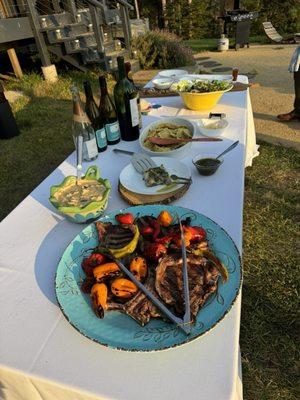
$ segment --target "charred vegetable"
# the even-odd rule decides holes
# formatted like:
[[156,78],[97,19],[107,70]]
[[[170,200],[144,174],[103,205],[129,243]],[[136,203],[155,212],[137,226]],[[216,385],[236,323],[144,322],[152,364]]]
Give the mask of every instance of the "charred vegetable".
[[133,258],[130,264],[130,270],[140,282],[142,280],[146,277],[147,273],[147,266],[145,258],[141,257],[137,257]]
[[100,265],[104,263],[105,261],[105,257],[101,254],[92,254],[87,258],[83,260],[82,267],[83,271],[85,272],[87,276],[93,276],[93,270],[95,267]]
[[93,308],[94,311],[99,318],[103,318],[104,316],[104,312],[107,308],[107,303],[108,291],[107,286],[103,283],[97,283],[92,286],[91,291],[92,304]]
[[164,210],[159,214],[158,218],[158,222],[164,227],[166,227],[170,226],[173,220],[173,219],[171,215],[168,211]]
[[106,263],[102,265],[95,268],[94,267],[93,273],[94,277],[96,280],[96,281],[100,283],[101,282],[105,279],[107,278],[111,278],[119,275],[120,273],[120,269],[116,263],[112,262],[110,263]]
[[132,297],[138,290],[137,286],[134,283],[127,279],[123,278],[118,278],[113,281],[111,285],[111,290],[114,295],[118,297],[126,299]]

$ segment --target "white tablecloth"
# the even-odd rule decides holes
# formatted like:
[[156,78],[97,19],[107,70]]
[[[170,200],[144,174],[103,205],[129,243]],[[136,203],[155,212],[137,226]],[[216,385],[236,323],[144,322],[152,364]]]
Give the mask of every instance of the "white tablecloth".
[[[2,288],[0,294],[0,371],[1,383],[0,392],[7,400],[55,400],[59,399],[136,400],[188,399],[193,400],[240,400],[243,396],[239,369],[239,353],[240,297],[222,322],[206,335],[186,345],[165,351],[150,353],[135,353],[119,351],[104,347],[84,337],[72,327],[62,315],[55,299],[54,280],[57,264],[66,246],[83,227],[67,221],[57,213],[49,203],[49,187],[60,182],[65,175],[74,174],[75,157],[74,152],[18,206],[0,225],[0,264]],[[191,168],[194,183],[184,197],[175,203],[199,211],[213,219],[227,230],[241,251],[242,247],[242,220],[247,118],[247,92],[226,93],[215,111],[227,113],[230,124],[223,142],[194,144],[188,157],[182,160]],[[96,162],[105,177],[110,178],[112,190],[107,212],[127,206],[117,193],[118,174],[129,161],[126,155],[113,155],[111,146],[108,151],[100,154]],[[199,146],[206,151],[221,151],[238,138],[240,142],[239,146],[227,156],[225,161],[216,174],[210,177],[202,177],[192,168],[191,157],[199,152]],[[171,110],[178,107],[179,97],[159,99],[159,103],[168,104]],[[115,147],[139,150],[138,142],[122,142]],[[145,124],[156,116],[150,116],[143,119]]]

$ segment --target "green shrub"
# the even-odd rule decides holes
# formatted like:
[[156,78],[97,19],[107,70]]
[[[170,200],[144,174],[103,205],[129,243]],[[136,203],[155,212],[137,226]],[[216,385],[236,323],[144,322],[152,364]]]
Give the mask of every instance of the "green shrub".
[[194,65],[195,61],[190,47],[184,45],[180,38],[173,34],[165,30],[155,30],[148,32],[142,36],[135,37],[132,42],[133,48],[137,51],[137,55],[142,68],[145,69],[149,69],[160,68],[158,69],[172,68],[190,65]]

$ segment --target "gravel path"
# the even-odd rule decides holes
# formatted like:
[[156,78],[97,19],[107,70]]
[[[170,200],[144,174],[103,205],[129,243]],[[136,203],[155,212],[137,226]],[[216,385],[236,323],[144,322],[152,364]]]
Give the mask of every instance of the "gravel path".
[[[257,137],[269,142],[276,144],[281,144],[287,147],[293,147],[300,151],[300,122],[282,123],[278,122],[276,118],[277,114],[291,111],[293,107],[294,96],[293,75],[288,72],[288,65],[296,45],[252,45],[249,49],[245,48],[238,51],[232,50],[225,52],[202,52],[195,55],[200,71],[204,73],[226,74],[231,73],[231,68],[234,66],[238,67],[241,74],[247,74],[252,82],[258,82],[261,87],[251,88],[251,97],[253,110],[254,114]],[[134,77],[137,82],[145,83],[157,73],[157,70],[138,71]]]

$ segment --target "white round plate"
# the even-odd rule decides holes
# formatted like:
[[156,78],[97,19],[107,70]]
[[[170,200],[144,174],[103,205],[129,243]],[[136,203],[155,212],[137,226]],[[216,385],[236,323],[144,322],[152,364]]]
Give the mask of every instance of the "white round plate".
[[[119,179],[123,187],[130,191],[138,194],[151,195],[155,195],[159,194],[170,193],[179,189],[184,184],[179,184],[166,189],[167,190],[159,191],[166,185],[160,185],[151,187],[147,187],[143,179],[142,175],[138,173],[130,163],[121,171]],[[183,163],[176,159],[165,157],[151,157],[153,161],[157,164],[157,166],[163,165],[169,174],[169,175],[174,174],[181,177],[187,178],[191,178],[191,173],[188,167]]]
[[160,89],[169,89],[174,82],[174,80],[169,78],[157,78],[152,81],[152,85],[153,84],[155,88]]
[[159,76],[165,78],[178,78],[184,75],[187,75],[189,71],[183,70],[169,69],[171,70],[166,70],[159,72]]
[[232,76],[230,75],[219,75],[201,74],[187,74],[183,76],[180,76],[180,80],[190,80],[195,79],[212,80],[231,81],[232,81]]

